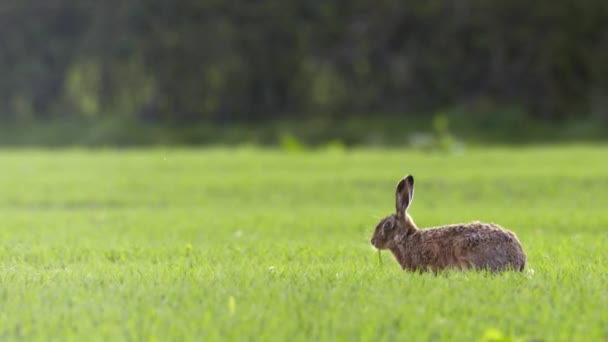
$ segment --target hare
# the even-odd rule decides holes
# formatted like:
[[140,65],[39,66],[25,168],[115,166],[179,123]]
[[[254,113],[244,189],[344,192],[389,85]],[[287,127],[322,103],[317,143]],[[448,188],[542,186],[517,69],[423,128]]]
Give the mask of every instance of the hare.
[[460,270],[471,269],[488,270],[494,272],[510,270],[523,271],[526,263],[526,257],[519,241],[514,233],[492,223],[473,222],[464,224],[455,224],[425,229],[418,229],[407,210],[413,199],[414,191],[414,179],[412,175],[408,175],[399,182],[396,189],[396,213],[384,218],[379,222],[371,239],[371,244],[378,249],[389,249],[404,270],[424,272],[429,270],[436,273],[445,269],[456,269]]

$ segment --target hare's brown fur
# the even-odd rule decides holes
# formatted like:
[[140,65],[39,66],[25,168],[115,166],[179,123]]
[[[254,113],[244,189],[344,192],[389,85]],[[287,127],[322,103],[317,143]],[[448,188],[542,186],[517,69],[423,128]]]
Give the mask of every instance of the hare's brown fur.
[[455,224],[425,229],[418,229],[411,217],[406,211],[413,198],[413,176],[408,176],[401,181],[397,188],[397,201],[396,205],[397,213],[381,220],[377,226],[371,241],[374,246],[379,249],[389,249],[393,254],[403,269],[413,271],[438,271],[446,269],[484,269],[492,271],[499,271],[510,270],[523,271],[526,261],[526,257],[519,241],[514,233],[492,223],[473,222],[464,224]]

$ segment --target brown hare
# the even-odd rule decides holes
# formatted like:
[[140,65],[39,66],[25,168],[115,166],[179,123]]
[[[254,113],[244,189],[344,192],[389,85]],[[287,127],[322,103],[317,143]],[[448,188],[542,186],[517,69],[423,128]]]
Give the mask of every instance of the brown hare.
[[488,270],[494,272],[510,270],[523,271],[526,263],[526,257],[520,243],[515,234],[493,223],[474,222],[463,224],[455,224],[426,229],[418,229],[407,210],[413,199],[414,191],[414,177],[409,175],[398,183],[396,191],[396,213],[381,220],[377,226],[371,240],[371,244],[378,249],[389,249],[404,270],[415,271],[431,271],[436,272],[446,269],[471,269]]

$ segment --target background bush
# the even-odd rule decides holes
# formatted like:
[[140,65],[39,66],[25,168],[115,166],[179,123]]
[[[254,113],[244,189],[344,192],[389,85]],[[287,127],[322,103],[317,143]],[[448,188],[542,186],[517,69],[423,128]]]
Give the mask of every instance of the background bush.
[[517,109],[494,111],[486,115],[498,125],[518,123],[521,117],[543,120],[608,117],[608,65],[607,2],[600,0],[575,0],[526,2],[499,0],[350,1],[314,2],[303,0],[218,1],[109,0],[97,2],[1,0],[0,5],[0,116],[7,118],[114,117],[150,121],[233,123],[263,122],[272,119],[296,120],[307,118],[377,117],[381,113],[424,117],[446,108],[477,108],[486,104]]

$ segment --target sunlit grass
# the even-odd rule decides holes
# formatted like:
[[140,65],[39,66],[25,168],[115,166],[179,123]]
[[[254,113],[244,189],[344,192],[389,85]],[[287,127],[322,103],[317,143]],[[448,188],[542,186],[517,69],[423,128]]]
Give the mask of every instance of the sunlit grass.
[[[466,150],[461,155],[427,154],[405,150],[367,150],[295,153],[246,148],[194,150],[6,150],[0,153],[0,338],[34,340],[329,340],[472,341],[494,336],[553,341],[598,341],[608,339],[608,232],[608,148],[588,146]],[[438,275],[404,273],[388,252],[382,252],[382,264],[368,242],[377,220],[394,210],[394,185],[406,172],[416,175],[416,197],[409,211],[420,227],[479,219],[496,222],[516,232],[528,256],[527,272],[496,275],[470,272]]]

